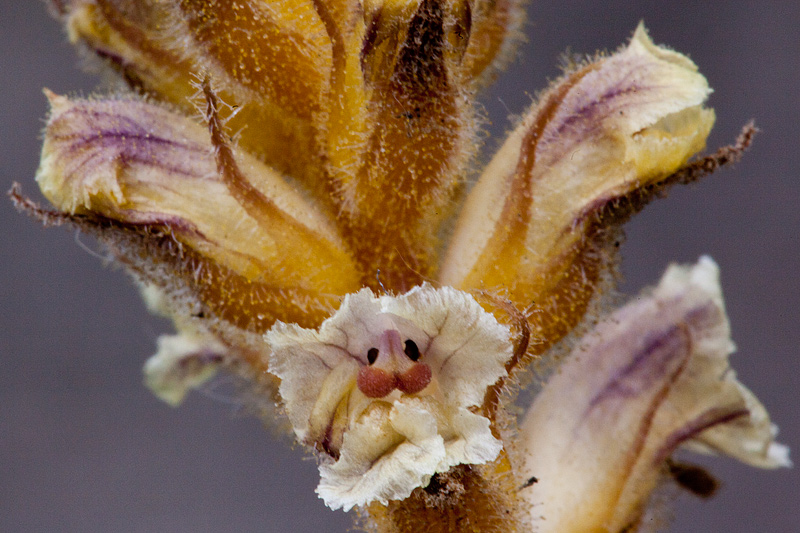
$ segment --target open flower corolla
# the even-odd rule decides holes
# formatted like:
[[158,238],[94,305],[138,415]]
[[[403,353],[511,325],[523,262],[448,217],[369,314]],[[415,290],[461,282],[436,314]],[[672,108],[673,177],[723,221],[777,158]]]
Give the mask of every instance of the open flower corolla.
[[508,327],[501,325],[468,294],[449,288],[436,289],[426,284],[398,297],[373,295],[368,288],[346,297],[338,311],[315,331],[279,323],[265,336],[273,351],[270,368],[281,380],[280,393],[298,438],[324,452],[319,493],[332,507],[363,505],[375,500],[404,499],[416,488],[427,485],[432,475],[459,464],[485,463],[496,458],[503,444],[492,435],[488,418],[472,411],[482,406],[486,389],[506,374],[505,365],[513,353]]

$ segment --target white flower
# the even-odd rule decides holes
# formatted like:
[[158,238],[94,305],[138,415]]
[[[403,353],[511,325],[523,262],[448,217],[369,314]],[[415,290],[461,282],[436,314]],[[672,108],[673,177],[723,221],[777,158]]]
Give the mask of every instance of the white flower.
[[289,419],[299,439],[317,449],[322,456],[320,484],[317,491],[329,507],[348,509],[371,502],[405,498],[417,487],[426,486],[432,475],[458,464],[481,464],[495,459],[503,446],[491,433],[489,419],[479,414],[487,388],[506,374],[504,366],[513,353],[509,329],[499,323],[468,294],[448,287],[437,289],[425,284],[399,297],[375,296],[367,289],[346,297],[339,310],[316,331],[280,322],[265,336],[273,351],[269,368],[282,380],[280,390]]

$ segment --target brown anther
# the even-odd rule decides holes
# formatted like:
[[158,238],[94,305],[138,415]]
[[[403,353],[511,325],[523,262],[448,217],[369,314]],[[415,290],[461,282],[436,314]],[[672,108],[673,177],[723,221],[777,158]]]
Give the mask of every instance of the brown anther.
[[392,392],[396,387],[396,377],[393,375],[379,368],[375,368],[370,366],[362,366],[357,377],[357,385],[360,391],[366,396],[370,398],[383,398]]
[[402,392],[408,394],[414,394],[420,392],[427,387],[431,380],[432,374],[430,366],[424,363],[416,363],[405,372],[396,376],[397,382],[397,388]]

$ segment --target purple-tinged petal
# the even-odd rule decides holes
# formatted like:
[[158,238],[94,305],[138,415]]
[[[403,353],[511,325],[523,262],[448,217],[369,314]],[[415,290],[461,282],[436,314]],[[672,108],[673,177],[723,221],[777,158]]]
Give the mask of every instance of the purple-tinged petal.
[[[551,87],[507,139],[470,192],[458,221],[439,274],[441,282],[465,290],[503,291],[521,309],[534,303],[541,311],[533,318],[532,335],[546,340],[536,349],[543,350],[569,332],[582,318],[591,299],[604,278],[603,273],[614,254],[612,234],[623,214],[639,207],[654,195],[636,193],[657,188],[703,147],[715,116],[702,106],[711,89],[690,59],[652,43],[643,27],[638,28],[628,46],[611,56],[600,58],[572,72]],[[634,209],[618,208],[633,203]]]
[[159,227],[204,256],[250,280],[285,287],[298,287],[336,294],[352,291],[356,279],[352,263],[332,224],[275,172],[241,151],[234,151],[237,164],[248,186],[264,209],[274,213],[269,225],[255,218],[219,172],[214,149],[206,129],[193,121],[158,106],[135,100],[75,101],[49,94],[53,108],[46,131],[42,159],[37,178],[43,193],[58,209],[70,214],[98,215],[125,225]]
[[641,297],[611,315],[586,336],[536,398],[521,427],[522,445],[527,458],[522,473],[524,477],[535,476],[539,482],[527,490],[538,532],[621,531],[638,520],[669,456],[684,442],[713,443],[714,449],[761,467],[788,466],[787,449],[773,442],[774,430],[762,405],[737,381],[727,362],[733,347],[718,281],[718,269],[711,259],[703,257],[694,268],[672,266],[652,293]]

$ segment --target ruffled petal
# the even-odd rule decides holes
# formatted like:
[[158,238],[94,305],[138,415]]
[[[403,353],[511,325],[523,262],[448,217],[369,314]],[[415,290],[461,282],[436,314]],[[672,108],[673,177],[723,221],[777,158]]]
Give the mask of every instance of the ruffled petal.
[[418,402],[410,401],[397,402],[390,410],[385,406],[372,409],[346,432],[340,458],[332,464],[323,464],[320,468],[321,479],[317,492],[329,507],[335,509],[342,508],[346,511],[357,505],[363,505],[375,501],[386,503],[390,500],[403,500],[417,487],[427,485],[430,478],[440,467],[446,456],[443,438],[439,435],[436,418]]
[[[338,508],[407,498],[416,487],[426,486],[432,475],[460,464],[481,464],[495,460],[503,446],[493,434],[489,419],[480,413],[488,387],[506,375],[505,365],[512,355],[509,329],[501,325],[469,295],[450,288],[435,289],[426,284],[398,297],[373,295],[368,289],[347,296],[338,311],[315,330],[279,323],[264,337],[272,350],[269,370],[281,379],[280,392],[286,412],[298,438],[322,454],[321,481],[318,492],[330,507]],[[409,390],[403,379],[424,367],[422,385]]]
[[494,316],[484,311],[473,297],[449,287],[443,287],[434,291],[429,285],[425,284],[410,291],[401,298],[386,299],[383,308],[386,312],[407,319],[424,332],[428,364],[432,366],[442,393],[448,403],[466,405],[480,405],[486,388],[506,375],[504,366],[512,354],[509,328],[498,323]]

